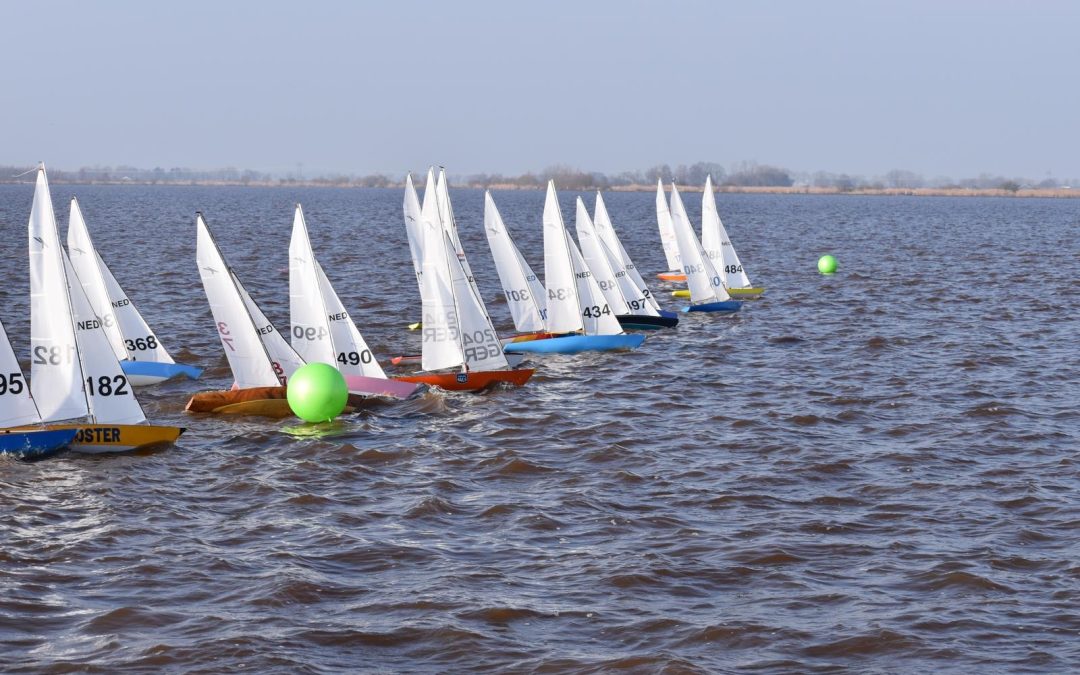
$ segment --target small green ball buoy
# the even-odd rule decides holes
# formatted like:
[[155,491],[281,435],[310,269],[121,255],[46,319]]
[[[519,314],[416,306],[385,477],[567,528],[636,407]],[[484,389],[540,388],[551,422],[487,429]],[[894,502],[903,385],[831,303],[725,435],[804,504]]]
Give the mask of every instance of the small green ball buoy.
[[819,258],[817,265],[819,272],[824,275],[830,275],[835,273],[837,268],[837,261],[832,255],[826,254]]
[[331,421],[344,410],[348,399],[348,388],[343,375],[334,367],[328,364],[316,362],[307,364],[296,370],[288,381],[286,395],[290,409],[299,417],[308,422],[322,422]]

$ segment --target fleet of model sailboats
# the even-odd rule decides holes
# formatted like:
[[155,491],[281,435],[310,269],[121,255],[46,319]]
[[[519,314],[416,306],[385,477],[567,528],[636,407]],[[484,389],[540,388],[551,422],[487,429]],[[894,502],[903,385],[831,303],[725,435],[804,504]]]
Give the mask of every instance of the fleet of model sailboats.
[[[543,212],[544,282],[535,274],[508,231],[489,191],[484,194],[484,229],[517,335],[502,340],[496,333],[459,237],[444,170],[428,172],[422,202],[408,175],[403,206],[410,257],[422,300],[421,373],[388,378],[317,260],[301,205],[296,205],[289,248],[290,344],[253,300],[222,255],[200,212],[196,214],[196,261],[217,331],[233,376],[232,388],[195,394],[188,403],[188,411],[283,416],[291,414],[286,396],[289,377],[307,362],[327,362],[342,371],[353,407],[366,397],[409,398],[423,383],[451,390],[476,390],[499,384],[523,385],[535,370],[516,366],[528,354],[632,349],[644,343],[644,335],[623,332],[676,326],[678,315],[662,310],[617,235],[600,192],[591,217],[581,197],[575,199],[577,243],[567,233],[553,182],[548,183]],[[38,170],[29,226],[31,285],[31,377],[27,384],[4,328],[0,323],[0,453],[45,454],[66,447],[85,452],[113,452],[176,441],[183,428],[149,425],[131,387],[159,382],[178,375],[198,378],[200,369],[175,363],[95,249],[77,200],[71,199],[67,252],[61,245],[43,165]],[[703,194],[701,240],[695,235],[676,185],[671,185],[670,204],[657,183],[657,219],[668,269],[660,278],[686,281],[691,304],[682,311],[732,312],[742,305],[730,296],[757,297],[765,290],[752,286],[720,219],[710,176]]]
[[573,353],[590,350],[634,349],[644,342],[644,334],[625,334],[592,272],[566,230],[553,183],[549,181],[543,214],[543,226],[545,261],[546,321],[547,330],[558,336],[551,339],[512,343],[506,346],[506,352],[561,353]]
[[178,427],[150,425],[118,360],[65,251],[61,244],[44,166],[39,166],[29,225],[29,252],[31,279],[31,370],[30,389],[43,423],[50,429],[76,430],[70,447],[75,450],[94,453],[123,451],[155,444],[174,442],[184,430]]

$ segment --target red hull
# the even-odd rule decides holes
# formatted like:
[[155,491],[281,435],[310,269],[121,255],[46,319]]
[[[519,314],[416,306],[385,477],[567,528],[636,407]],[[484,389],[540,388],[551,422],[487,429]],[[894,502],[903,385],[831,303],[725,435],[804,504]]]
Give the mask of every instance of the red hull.
[[514,370],[486,371],[474,371],[466,373],[442,373],[395,377],[400,381],[436,385],[446,390],[455,391],[464,391],[479,390],[498,383],[509,383],[521,387],[533,374],[536,369],[516,369]]

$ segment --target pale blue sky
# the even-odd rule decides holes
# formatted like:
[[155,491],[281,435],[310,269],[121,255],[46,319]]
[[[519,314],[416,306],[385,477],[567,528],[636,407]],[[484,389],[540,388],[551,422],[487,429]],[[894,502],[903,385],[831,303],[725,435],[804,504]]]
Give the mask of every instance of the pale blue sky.
[[398,173],[440,162],[453,173],[495,172],[518,173],[558,163],[608,172],[698,161],[773,163],[799,171],[822,170],[874,175],[899,167],[932,176],[971,176],[982,172],[1035,178],[1080,176],[1080,1],[739,2],[238,2],[32,1],[0,3],[0,45],[8,56],[0,70],[0,164],[27,164],[41,159],[58,168],[103,165],[215,168],[227,166],[284,172],[303,162],[304,172]]

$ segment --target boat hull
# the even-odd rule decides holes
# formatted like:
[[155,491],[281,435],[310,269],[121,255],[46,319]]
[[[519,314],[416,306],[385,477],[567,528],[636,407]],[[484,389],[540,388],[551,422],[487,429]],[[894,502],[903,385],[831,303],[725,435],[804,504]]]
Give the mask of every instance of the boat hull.
[[744,288],[729,288],[728,292],[733,298],[748,299],[756,299],[763,295],[765,291],[765,287],[746,287]]
[[0,430],[0,454],[9,454],[24,458],[33,458],[49,456],[69,446],[78,430],[69,429],[37,428],[30,430]]
[[132,386],[149,386],[181,375],[195,380],[202,374],[202,369],[182,364],[145,361],[131,361],[125,360],[120,362],[122,369]]
[[[194,413],[228,414],[237,415],[251,415],[278,418],[294,416],[287,400],[287,390],[285,386],[276,386],[199,392],[193,395],[186,405],[185,410]],[[370,401],[367,396],[350,392],[347,404],[344,412],[352,412]]]
[[664,328],[671,328],[676,327],[679,321],[678,317],[674,317],[645,315],[617,315],[617,320],[624,329],[647,330],[656,330]]
[[419,387],[417,384],[401,382],[393,379],[385,378],[376,378],[360,376],[345,376],[348,391],[352,394],[387,397],[405,400],[414,395]]
[[638,334],[621,334],[617,335],[570,335],[546,339],[513,344],[506,347],[506,352],[552,353],[571,354],[586,351],[628,350],[636,348],[644,342],[646,336]]
[[670,271],[668,272],[663,272],[656,275],[661,280],[673,282],[686,282],[687,280],[686,274],[682,272]]
[[[68,447],[73,451],[92,454],[124,452],[155,445],[170,444],[176,441],[185,429],[180,427],[168,426],[91,423],[48,423],[48,430],[69,430],[75,433]],[[21,431],[33,431],[33,426],[13,429]]]
[[739,301],[730,300],[728,301],[705,303],[697,305],[691,305],[682,309],[683,312],[712,312],[731,313],[739,310],[743,303]]
[[681,289],[670,292],[672,296],[678,298],[690,298],[691,296],[689,289]]
[[429,373],[394,378],[403,382],[420,383],[438,386],[446,390],[455,391],[468,391],[479,390],[500,383],[505,383],[521,386],[534,374],[535,369],[514,369],[512,370],[486,371],[471,371],[464,373]]

